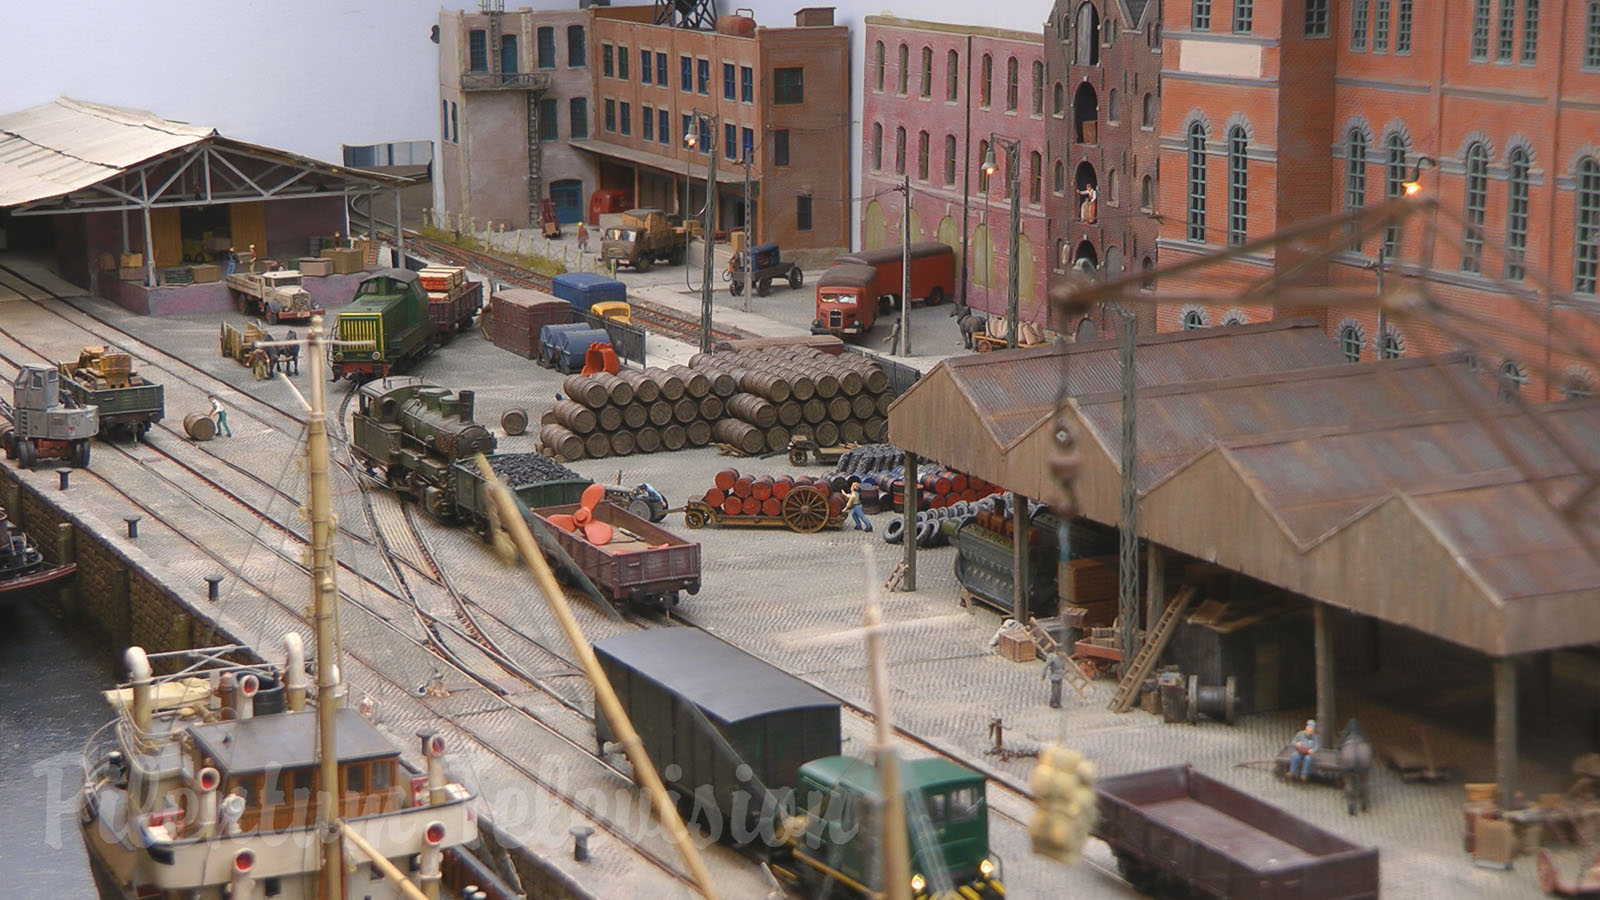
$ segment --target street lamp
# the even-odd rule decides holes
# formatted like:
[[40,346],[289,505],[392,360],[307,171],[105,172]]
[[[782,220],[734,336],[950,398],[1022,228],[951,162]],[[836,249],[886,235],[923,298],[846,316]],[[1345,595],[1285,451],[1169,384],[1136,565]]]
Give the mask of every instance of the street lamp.
[[703,212],[703,237],[704,245],[703,258],[702,305],[700,348],[701,353],[709,353],[711,349],[712,317],[712,282],[713,266],[712,233],[715,204],[715,187],[717,156],[717,133],[720,119],[718,115],[695,110],[690,117],[690,127],[684,138],[685,146],[691,150],[699,148],[701,124],[705,124],[706,141],[702,151],[708,155],[705,206]]
[[[994,175],[998,170],[994,153],[995,143],[1002,144],[1006,152],[1008,189],[1010,203],[1007,302],[1007,346],[1013,348],[1019,344],[1019,296],[1018,291],[1020,224],[1020,140],[1004,137],[991,132],[989,138],[989,145],[982,163],[982,169],[986,177]],[[992,236],[988,253],[992,258]]]

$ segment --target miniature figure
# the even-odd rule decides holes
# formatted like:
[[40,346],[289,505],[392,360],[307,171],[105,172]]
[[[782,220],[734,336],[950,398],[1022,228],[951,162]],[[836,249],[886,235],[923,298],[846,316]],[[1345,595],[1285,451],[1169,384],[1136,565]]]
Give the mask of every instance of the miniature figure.
[[217,433],[231,437],[231,428],[228,423],[227,412],[216,395],[209,395],[211,417],[215,420]]
[[1291,777],[1304,781],[1308,780],[1314,756],[1319,748],[1318,743],[1316,720],[1307,720],[1304,730],[1296,735],[1293,741],[1295,753],[1289,763],[1289,773]]
[[846,510],[850,513],[854,529],[869,532],[874,531],[870,522],[865,516],[861,504],[859,487],[860,483],[859,479],[851,479],[849,483],[849,490],[846,496]]
[[577,240],[577,244],[580,254],[588,252],[588,232],[584,223],[580,221],[576,232]]
[[1080,205],[1080,219],[1087,224],[1094,224],[1097,217],[1097,190],[1092,184],[1078,191],[1079,196],[1084,198]]
[[1042,680],[1049,680],[1049,704],[1051,708],[1058,710],[1061,706],[1062,686],[1064,675],[1064,663],[1059,653],[1049,653],[1044,657],[1044,669],[1041,675]]

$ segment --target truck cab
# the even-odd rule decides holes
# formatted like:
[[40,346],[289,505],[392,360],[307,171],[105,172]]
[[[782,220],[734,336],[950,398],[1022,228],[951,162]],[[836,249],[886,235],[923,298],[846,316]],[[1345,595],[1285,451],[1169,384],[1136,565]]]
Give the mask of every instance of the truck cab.
[[877,287],[878,271],[872,266],[860,264],[833,265],[819,277],[816,286],[815,317],[811,329],[813,334],[829,334],[854,335],[867,333],[874,325],[881,306]]
[[636,208],[622,213],[620,222],[604,231],[601,244],[601,260],[616,260],[618,265],[630,265],[642,273],[648,271],[656,261],[663,261],[676,266],[684,261],[688,232],[677,217],[670,217],[660,209],[648,208]]

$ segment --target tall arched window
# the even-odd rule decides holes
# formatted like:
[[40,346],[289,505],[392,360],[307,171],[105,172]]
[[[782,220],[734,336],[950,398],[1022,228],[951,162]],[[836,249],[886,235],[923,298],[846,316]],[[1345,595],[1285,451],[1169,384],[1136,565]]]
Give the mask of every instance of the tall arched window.
[[[1366,179],[1368,148],[1366,138],[1362,130],[1352,128],[1348,134],[1346,152],[1346,209],[1353,211],[1364,207],[1366,203]],[[1362,249],[1357,239],[1351,249],[1358,252]]]
[[954,49],[947,51],[946,94],[947,101],[954,102],[959,101],[960,72],[961,71],[959,52]]
[[1592,157],[1586,157],[1579,163],[1576,199],[1576,240],[1573,287],[1575,293],[1596,294],[1597,270],[1600,266],[1600,163]]
[[1233,246],[1241,245],[1246,242],[1248,205],[1247,162],[1248,139],[1243,126],[1235,126],[1229,133],[1228,165],[1229,179],[1228,245]]
[[1527,150],[1521,146],[1511,150],[1508,160],[1508,196],[1506,238],[1505,275],[1508,280],[1521,281],[1525,276],[1525,257],[1529,212],[1530,178],[1530,165]]
[[1092,3],[1083,3],[1078,9],[1076,25],[1076,43],[1074,49],[1074,63],[1079,65],[1094,66],[1099,64],[1099,18],[1098,11]]
[[930,134],[926,131],[920,131],[918,138],[918,160],[917,165],[918,179],[927,180],[929,176],[930,158]]
[[1007,62],[1006,83],[1006,111],[1016,111],[1019,103],[1019,67],[1018,60],[1014,57],[1010,57]]
[[1141,122],[1141,126],[1145,128],[1153,128],[1155,124],[1154,120],[1155,118],[1154,99],[1152,94],[1147,92],[1143,96],[1142,101]]
[[947,135],[944,142],[945,154],[945,184],[953,186],[956,180],[957,164],[957,142],[954,135]]
[[1107,203],[1114,206],[1118,205],[1120,197],[1120,181],[1116,168],[1108,169],[1107,180]]
[[1114,88],[1109,91],[1107,103],[1107,120],[1114,123],[1120,121],[1119,95],[1117,90]]
[[899,175],[904,175],[906,171],[906,129],[902,126],[897,126],[895,133],[895,172]]
[[1145,212],[1149,212],[1153,211],[1154,201],[1154,186],[1152,177],[1148,175],[1144,175],[1141,183],[1140,206],[1141,210]]
[[931,98],[933,53],[931,48],[926,46],[921,49],[920,97]]
[[1065,189],[1065,169],[1064,164],[1061,160],[1057,160],[1054,165],[1053,186],[1053,191],[1057,194],[1062,194]]
[[1206,165],[1205,146],[1207,137],[1203,124],[1196,122],[1189,127],[1187,138],[1188,152],[1187,238],[1190,242],[1204,243],[1206,239]]
[[1053,113],[1056,117],[1060,117],[1064,115],[1064,85],[1060,82],[1056,82],[1053,88],[1053,102],[1052,107]]
[[1364,337],[1359,326],[1352,322],[1347,322],[1339,328],[1338,339],[1340,349],[1346,360],[1353,363],[1359,362],[1364,344]]
[[897,93],[903,95],[907,93],[909,68],[909,47],[903,43],[898,48],[897,64],[898,68],[896,79],[897,87]]
[[883,136],[883,127],[881,123],[874,123],[872,131],[872,144],[871,153],[872,165],[875,170],[881,170],[882,166]]
[[876,91],[882,91],[884,84],[885,62],[885,44],[881,41],[877,41],[874,47],[874,82]]
[[1043,116],[1043,88],[1045,76],[1044,65],[1042,61],[1033,61],[1032,66],[1032,115]]
[[1042,197],[1042,154],[1038,151],[1031,151],[1029,158],[1029,177],[1030,181],[1029,196],[1029,202],[1036,205],[1041,203]]
[[[1386,140],[1386,161],[1385,198],[1390,199],[1403,195],[1407,174],[1407,150],[1404,136],[1399,131],[1390,134]],[[1391,225],[1385,229],[1383,243],[1383,256],[1392,260],[1396,254],[1399,234],[1397,226]]]
[[992,93],[993,63],[992,57],[988,54],[984,54],[981,59],[980,70],[980,106],[987,108],[991,105]]
[[1488,161],[1487,152],[1482,142],[1475,142],[1469,146],[1465,158],[1465,179],[1463,251],[1460,268],[1463,272],[1476,273],[1481,272],[1482,251],[1484,242],[1484,226],[1487,195]]
[[977,150],[977,159],[979,162],[979,189],[986,192],[989,188],[989,176],[982,166],[982,162],[987,156],[989,149],[989,142],[986,140],[980,140]]
[[1517,361],[1508,359],[1502,363],[1499,369],[1499,395],[1501,399],[1510,399],[1519,395],[1528,378],[1525,370]]

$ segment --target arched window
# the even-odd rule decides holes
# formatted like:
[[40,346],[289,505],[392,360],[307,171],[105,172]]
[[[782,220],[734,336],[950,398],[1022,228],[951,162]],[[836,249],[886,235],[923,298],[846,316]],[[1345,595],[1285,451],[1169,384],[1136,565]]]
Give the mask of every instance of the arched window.
[[1517,361],[1508,359],[1502,363],[1498,371],[1499,393],[1500,399],[1510,399],[1519,395],[1528,378],[1524,369]]
[[1361,355],[1365,340],[1359,325],[1352,322],[1347,322],[1340,327],[1338,334],[1338,341],[1340,349],[1347,361],[1354,363],[1360,361]]
[[872,165],[875,170],[881,170],[882,166],[883,136],[883,127],[881,123],[874,123],[872,131],[872,144],[871,153]]
[[1074,63],[1078,65],[1095,66],[1099,64],[1099,13],[1092,3],[1083,3],[1077,11]]
[[906,171],[906,129],[902,126],[897,126],[895,133],[895,172],[899,175],[904,175]]
[[1221,321],[1222,326],[1226,327],[1241,326],[1249,323],[1246,315],[1242,310],[1236,309],[1230,309],[1224,315]]
[[1114,88],[1109,91],[1107,103],[1107,118],[1109,122],[1120,122],[1119,96],[1118,91]]
[[[1404,136],[1399,131],[1390,134],[1386,140],[1386,161],[1385,198],[1390,199],[1403,195],[1405,183],[1407,179],[1407,149]],[[1392,225],[1385,228],[1382,251],[1385,258],[1392,259],[1396,256],[1399,233],[1397,226]]]
[[1142,280],[1140,287],[1140,291],[1149,291],[1154,289],[1156,281],[1153,276],[1148,275],[1154,271],[1154,264],[1153,259],[1149,256],[1144,256],[1141,261],[1141,272],[1148,276]]
[[922,180],[927,180],[929,176],[930,158],[930,134],[926,131],[920,131],[918,138],[918,160],[917,164],[918,178]]
[[1065,93],[1063,84],[1058,82],[1054,85],[1053,92],[1053,114],[1057,117],[1062,117],[1064,114],[1064,97]]
[[877,41],[874,47],[874,82],[876,91],[882,91],[884,84],[885,62],[885,44],[881,41]]
[[1187,139],[1188,145],[1188,177],[1187,238],[1190,242],[1204,243],[1206,239],[1206,165],[1205,146],[1207,137],[1203,124],[1196,122],[1189,127]]
[[1567,372],[1563,378],[1561,385],[1561,390],[1565,399],[1570,400],[1590,399],[1596,396],[1596,386],[1593,374],[1587,368],[1575,367]]
[[1600,164],[1592,157],[1585,157],[1578,166],[1578,182],[1576,196],[1576,240],[1573,289],[1576,293],[1596,294],[1597,270],[1600,266]]
[[956,180],[957,166],[957,142],[954,135],[947,135],[944,142],[945,156],[944,180],[946,185],[954,185]]
[[1246,241],[1248,204],[1247,137],[1243,126],[1236,126],[1230,131],[1228,157],[1229,181],[1228,245],[1233,246],[1243,245]]
[[1183,312],[1181,319],[1182,328],[1185,330],[1196,330],[1206,327],[1207,323],[1204,311],[1200,309],[1192,308]]
[[1058,270],[1065,270],[1070,266],[1069,251],[1067,241],[1063,238],[1058,238],[1056,244],[1056,266]]
[[931,48],[926,46],[921,49],[920,97],[931,98],[933,53]]
[[1518,146],[1509,153],[1508,192],[1506,239],[1505,275],[1508,280],[1521,281],[1525,276],[1525,256],[1529,215],[1530,175],[1530,165],[1527,149]]
[[1107,180],[1108,196],[1108,202],[1111,206],[1119,204],[1120,194],[1119,188],[1120,180],[1117,172],[1115,168],[1108,170]]
[[1044,65],[1042,61],[1033,61],[1032,66],[1032,115],[1043,116],[1043,87],[1045,78]]
[[1487,196],[1488,164],[1487,152],[1482,142],[1475,142],[1468,148],[1465,159],[1465,179],[1463,251],[1460,267],[1463,272],[1480,273],[1484,240],[1484,225]]
[[1386,326],[1381,336],[1379,351],[1379,358],[1383,360],[1397,359],[1404,355],[1405,347],[1403,338],[1397,329],[1392,326]]
[[1155,114],[1154,99],[1152,94],[1148,92],[1143,95],[1142,101],[1141,120],[1141,127],[1149,129],[1154,127],[1155,123]]
[[992,57],[988,54],[984,54],[981,59],[980,72],[980,106],[987,108],[991,106],[992,90],[993,64]]
[[897,84],[896,92],[903,96],[907,93],[909,68],[909,47],[903,43],[899,45],[897,58],[898,68],[896,80]]
[[1030,181],[1029,202],[1036,205],[1042,202],[1042,154],[1038,151],[1031,151],[1029,158],[1029,175]]
[[[1352,128],[1348,135],[1346,151],[1346,209],[1353,211],[1364,207],[1366,203],[1366,178],[1368,149],[1366,137],[1360,129]],[[1361,250],[1360,241],[1356,240],[1351,249],[1357,252]]]
[[1062,194],[1065,189],[1065,171],[1064,164],[1061,160],[1057,160],[1054,165],[1053,190],[1056,194]]
[[1007,62],[1006,83],[1006,111],[1016,111],[1019,103],[1019,67],[1018,60],[1014,57],[1009,57]]
[[1141,210],[1148,213],[1153,211],[1154,203],[1154,186],[1152,177],[1148,175],[1144,175],[1141,182],[1140,205]]
[[980,141],[978,148],[977,158],[979,165],[978,173],[979,175],[979,189],[986,192],[989,188],[989,176],[982,166],[982,162],[987,156],[989,148],[989,143],[986,139]]
[[960,59],[958,51],[950,49],[947,53],[946,92],[946,99],[950,102],[955,102],[959,100],[960,71]]

